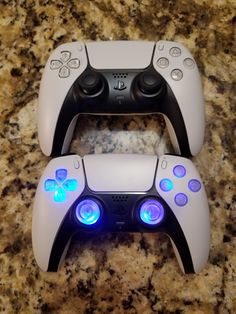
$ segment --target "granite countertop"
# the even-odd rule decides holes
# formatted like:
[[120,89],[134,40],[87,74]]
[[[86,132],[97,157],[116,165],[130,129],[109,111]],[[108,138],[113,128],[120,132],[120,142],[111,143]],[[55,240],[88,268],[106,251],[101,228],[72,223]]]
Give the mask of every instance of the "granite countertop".
[[[0,313],[146,313],[236,313],[236,268],[235,147],[235,104],[236,52],[235,39],[236,5],[234,0],[190,1],[119,0],[71,1],[11,1],[1,0],[0,5],[0,205]],[[204,181],[210,206],[211,228],[211,248],[208,264],[199,275],[182,275],[168,238],[161,234],[107,234],[96,237],[91,236],[82,243],[75,237],[72,242],[64,265],[58,273],[43,273],[37,266],[33,256],[31,240],[31,223],[33,202],[37,183],[50,158],[44,156],[40,150],[37,135],[36,114],[39,85],[44,65],[52,50],[61,43],[77,40],[113,40],[117,39],[176,40],[187,46],[195,57],[200,70],[203,83],[206,108],[206,124],[205,143],[199,155],[193,159]],[[163,118],[159,115],[145,116],[101,116],[80,116],[70,151],[80,154],[108,152],[160,154],[173,151]]]

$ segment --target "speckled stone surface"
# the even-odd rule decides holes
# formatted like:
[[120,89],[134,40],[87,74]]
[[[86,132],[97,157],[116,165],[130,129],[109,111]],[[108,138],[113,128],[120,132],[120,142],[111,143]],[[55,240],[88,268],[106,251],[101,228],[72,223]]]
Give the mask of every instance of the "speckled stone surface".
[[[236,229],[235,182],[236,162],[235,158],[236,48],[235,44],[236,4],[234,0],[157,1],[151,0],[51,1],[47,0],[25,1],[1,0],[0,5],[0,236],[0,313],[143,313],[232,313],[236,313]],[[198,63],[203,83],[206,108],[206,127],[205,142],[201,152],[194,160],[206,186],[211,216],[211,247],[209,261],[204,270],[198,275],[182,275],[168,238],[160,234],[107,234],[96,237],[92,236],[81,242],[77,236],[71,245],[64,265],[58,274],[49,274],[40,271],[33,257],[31,238],[31,223],[33,202],[37,183],[49,159],[42,154],[38,145],[36,119],[37,101],[40,80],[44,65],[51,51],[60,44],[74,40],[109,40],[115,39],[174,40],[181,42],[189,48]],[[152,116],[102,117],[80,116],[70,151],[80,154],[107,152],[127,152],[159,154],[173,152],[162,116]]]

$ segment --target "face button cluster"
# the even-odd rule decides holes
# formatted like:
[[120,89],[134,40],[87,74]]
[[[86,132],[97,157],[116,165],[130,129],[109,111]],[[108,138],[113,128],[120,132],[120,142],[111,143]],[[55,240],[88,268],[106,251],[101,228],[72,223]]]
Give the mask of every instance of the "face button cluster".
[[61,51],[60,58],[59,60],[51,60],[50,65],[50,69],[53,70],[59,70],[59,72],[58,74],[60,78],[65,78],[69,77],[71,68],[72,69],[76,69],[79,68],[80,64],[80,60],[77,58],[75,58],[71,59],[71,52],[69,51]]
[[47,192],[53,192],[54,194],[53,198],[55,202],[65,202],[66,200],[66,194],[67,190],[69,192],[74,191],[77,189],[78,183],[76,179],[67,179],[67,170],[65,169],[57,169],[55,173],[55,179],[49,179],[45,180],[44,185],[44,190]]
[[[169,192],[174,189],[174,180],[180,180],[184,178],[185,178],[187,171],[186,173],[186,168],[182,165],[177,165],[173,167],[172,171],[175,179],[172,180],[168,178],[164,178],[160,180],[159,185],[160,189],[165,192]],[[190,179],[189,181],[188,179],[187,187],[189,191],[195,193],[200,191],[201,187],[201,183],[199,180],[195,179]],[[176,205],[181,207],[185,206],[188,202],[188,196],[184,193],[180,192],[182,193],[179,193],[175,194],[174,199]]]
[[[171,47],[168,51],[168,55],[164,57],[164,56],[159,58],[156,63],[159,68],[162,69],[166,69],[169,67],[171,58],[181,58],[182,56],[182,52],[181,48],[177,47]],[[183,77],[183,72],[181,69],[177,68],[174,68],[170,73],[171,78],[176,81],[180,81]],[[191,70],[195,68],[195,61],[191,58],[183,58],[182,63],[185,69]],[[164,44],[161,44],[162,49],[160,49],[160,45],[159,43],[158,50],[160,51],[164,51]],[[169,54],[169,58],[168,56]]]

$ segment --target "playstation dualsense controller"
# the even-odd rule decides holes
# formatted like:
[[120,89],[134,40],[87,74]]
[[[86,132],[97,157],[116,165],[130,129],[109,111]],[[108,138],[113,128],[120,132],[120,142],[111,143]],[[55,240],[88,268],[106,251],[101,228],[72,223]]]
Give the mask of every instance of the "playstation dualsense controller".
[[66,254],[71,239],[75,233],[85,234],[97,232],[162,232],[168,235],[172,243],[179,265],[184,273],[199,273],[206,263],[208,258],[210,242],[210,233],[209,210],[205,189],[198,172],[191,161],[186,158],[172,155],[164,155],[159,158],[151,155],[112,154],[87,155],[82,158],[77,155],[62,156],[51,160],[43,173],[37,188],[33,210],[32,231],[33,250],[37,263],[43,271],[57,271]]
[[108,41],[106,42],[75,42],[63,44],[54,50],[48,60],[41,81],[39,96],[38,121],[38,132],[40,145],[44,154],[50,156],[56,156],[67,152],[79,114],[141,114],[160,113],[164,116],[171,140],[176,153],[187,157],[196,155],[200,150],[203,143],[205,126],[203,93],[198,68],[194,59],[186,47],[179,43],[168,41],[153,42],[137,41]]

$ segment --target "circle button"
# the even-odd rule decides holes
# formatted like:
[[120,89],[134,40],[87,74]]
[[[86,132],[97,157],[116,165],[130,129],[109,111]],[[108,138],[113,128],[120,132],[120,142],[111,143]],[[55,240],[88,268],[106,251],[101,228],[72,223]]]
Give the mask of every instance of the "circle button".
[[183,62],[183,64],[186,68],[191,69],[193,69],[195,67],[195,63],[193,59],[189,58],[185,58]]
[[177,81],[181,80],[183,76],[183,72],[179,69],[175,69],[171,72],[171,76],[173,80]]
[[162,57],[163,58],[159,58],[157,61],[157,66],[164,69],[165,67],[166,69],[169,65],[169,60],[166,58]]
[[195,179],[191,179],[188,184],[189,189],[193,192],[197,192],[201,189],[201,185],[200,181],[199,181]]
[[181,54],[181,49],[177,47],[172,47],[169,51],[170,55],[174,57],[179,57]]
[[154,199],[150,199],[146,201],[141,205],[139,213],[141,219],[145,224],[152,225],[156,225],[160,223],[163,220],[164,216],[164,209],[161,203]]

